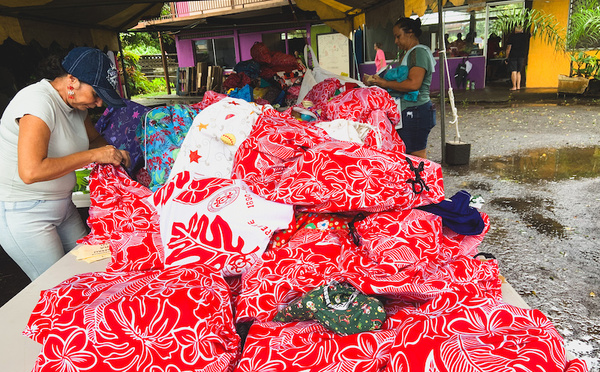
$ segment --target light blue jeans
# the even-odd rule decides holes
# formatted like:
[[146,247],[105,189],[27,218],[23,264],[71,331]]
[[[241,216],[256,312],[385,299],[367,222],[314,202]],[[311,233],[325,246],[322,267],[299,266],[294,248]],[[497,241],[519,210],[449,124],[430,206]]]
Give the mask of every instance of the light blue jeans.
[[27,274],[31,280],[35,279],[56,262],[66,253],[76,246],[76,241],[85,236],[88,232],[71,198],[48,201],[43,200],[14,202],[0,202],[0,244],[7,253],[21,268]]

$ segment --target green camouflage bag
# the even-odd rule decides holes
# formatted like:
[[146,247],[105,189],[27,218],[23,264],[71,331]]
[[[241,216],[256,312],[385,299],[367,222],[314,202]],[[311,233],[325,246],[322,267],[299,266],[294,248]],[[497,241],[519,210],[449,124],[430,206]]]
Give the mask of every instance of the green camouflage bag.
[[349,284],[332,281],[331,283],[321,286],[307,293],[300,298],[293,301],[276,315],[273,320],[283,322],[311,320],[316,320],[330,330],[342,335],[349,335],[381,328],[386,318],[386,314],[383,305],[378,299],[364,295]]

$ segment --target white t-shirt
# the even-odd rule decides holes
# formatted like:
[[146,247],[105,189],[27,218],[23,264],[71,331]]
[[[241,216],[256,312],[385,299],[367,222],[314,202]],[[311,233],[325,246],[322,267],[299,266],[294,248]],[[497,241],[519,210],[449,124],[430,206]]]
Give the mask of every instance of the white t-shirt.
[[69,197],[76,181],[75,173],[73,172],[54,180],[33,183],[28,185],[23,182],[18,174],[17,153],[18,136],[19,130],[18,120],[27,114],[35,116],[44,121],[49,128],[51,132],[48,148],[48,158],[60,157],[89,149],[89,143],[84,122],[88,112],[71,108],[64,101],[48,80],[43,80],[25,88],[18,92],[6,108],[0,121],[0,201],[55,200]]

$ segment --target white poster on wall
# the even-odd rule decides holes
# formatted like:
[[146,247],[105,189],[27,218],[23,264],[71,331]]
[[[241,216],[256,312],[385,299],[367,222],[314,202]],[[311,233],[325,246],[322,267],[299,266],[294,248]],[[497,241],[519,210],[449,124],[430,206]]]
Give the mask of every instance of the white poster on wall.
[[329,71],[340,75],[343,73],[349,75],[350,71],[350,57],[349,39],[341,33],[331,33],[329,34],[321,34],[317,35],[318,58],[320,66]]

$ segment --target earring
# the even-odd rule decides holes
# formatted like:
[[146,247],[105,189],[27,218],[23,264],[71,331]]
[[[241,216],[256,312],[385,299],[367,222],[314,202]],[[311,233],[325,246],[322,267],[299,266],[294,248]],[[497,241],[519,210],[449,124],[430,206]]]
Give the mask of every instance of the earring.
[[74,97],[74,90],[73,86],[68,86],[68,90],[67,92],[68,98],[73,99]]

